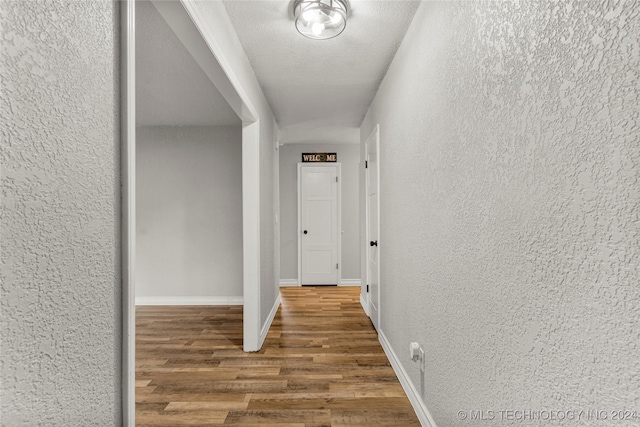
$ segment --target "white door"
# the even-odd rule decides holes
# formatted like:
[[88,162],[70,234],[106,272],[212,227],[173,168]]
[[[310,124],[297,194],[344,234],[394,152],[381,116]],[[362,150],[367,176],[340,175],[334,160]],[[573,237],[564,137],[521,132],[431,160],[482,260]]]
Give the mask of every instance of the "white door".
[[379,267],[380,263],[379,246],[379,163],[378,159],[379,143],[379,127],[377,126],[366,142],[367,158],[366,181],[367,215],[367,281],[369,292],[369,316],[375,328],[379,331],[380,315],[380,294]]
[[301,285],[337,285],[339,265],[338,241],[339,219],[338,211],[339,203],[338,195],[339,191],[338,184],[339,165],[314,166],[300,165],[299,169],[300,183],[300,215]]

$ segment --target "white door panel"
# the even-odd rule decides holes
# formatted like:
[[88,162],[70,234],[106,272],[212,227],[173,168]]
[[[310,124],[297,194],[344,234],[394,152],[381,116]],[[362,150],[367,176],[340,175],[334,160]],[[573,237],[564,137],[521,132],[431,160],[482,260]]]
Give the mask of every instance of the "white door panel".
[[336,179],[338,175],[338,169],[337,165],[327,166],[310,166],[302,165],[300,169],[300,203],[301,215],[300,219],[301,233],[301,285],[333,285],[338,284],[338,184]]
[[316,274],[329,274],[333,275],[335,271],[335,266],[333,262],[333,255],[331,251],[321,250],[307,250],[307,273]]
[[366,206],[367,230],[367,283],[369,286],[369,316],[375,328],[379,331],[380,315],[380,268],[379,237],[379,163],[378,159],[379,143],[379,129],[377,126],[366,142],[367,159],[366,188],[367,202]]
[[[377,194],[373,194],[369,195],[369,205],[374,209],[371,209],[370,216],[371,231],[369,235],[370,240],[368,254],[369,252],[370,286],[370,295],[371,301],[370,305],[373,309],[377,319],[377,314],[379,311],[379,291],[378,262],[379,252],[377,246],[372,246],[371,242],[377,245],[378,238],[377,234],[377,230],[374,226],[377,222],[377,211],[375,208],[377,205]],[[374,322],[374,324],[377,330],[377,322]]]
[[308,245],[329,245],[327,249],[332,249],[331,246],[335,237],[331,232],[334,231],[333,217],[334,203],[332,200],[307,200],[307,210],[306,221],[302,222],[306,225],[305,229],[308,229],[308,233],[305,237]]

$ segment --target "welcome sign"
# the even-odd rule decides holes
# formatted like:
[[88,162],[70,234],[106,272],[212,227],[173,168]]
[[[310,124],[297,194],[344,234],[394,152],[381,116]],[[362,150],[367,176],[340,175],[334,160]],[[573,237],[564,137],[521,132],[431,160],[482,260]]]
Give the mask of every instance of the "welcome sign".
[[333,162],[337,162],[337,153],[302,153],[302,163],[314,163]]

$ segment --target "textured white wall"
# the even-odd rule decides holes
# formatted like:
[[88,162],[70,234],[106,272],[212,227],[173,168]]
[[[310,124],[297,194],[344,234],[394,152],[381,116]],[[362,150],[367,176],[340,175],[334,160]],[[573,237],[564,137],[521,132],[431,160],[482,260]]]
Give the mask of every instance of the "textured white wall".
[[360,214],[359,197],[359,165],[360,153],[358,144],[308,144],[286,144],[280,148],[280,212],[281,216],[280,237],[280,254],[281,278],[286,279],[298,279],[298,195],[297,168],[303,152],[336,152],[341,165],[342,181],[341,185],[342,223],[342,279],[360,279],[360,229],[359,218]]
[[137,128],[136,164],[137,176],[137,240],[136,297],[196,297],[200,296],[221,297],[243,296],[242,242],[242,128],[238,127],[153,126]]
[[2,36],[0,70],[2,74],[1,109],[2,250],[0,339],[2,343],[0,391],[1,395],[0,426],[117,426],[121,421],[121,316],[120,277],[118,69],[118,4],[110,1],[2,1],[0,5]]
[[207,32],[204,36],[207,41],[216,45],[224,52],[225,63],[236,76],[238,83],[254,105],[260,117],[260,226],[261,233],[260,250],[261,273],[260,282],[261,322],[264,324],[278,296],[278,268],[276,264],[277,240],[275,230],[275,209],[278,205],[276,184],[278,159],[275,154],[275,140],[278,130],[271,111],[231,22],[222,1],[201,1],[195,3],[195,7],[210,25]]
[[[561,2],[423,2],[362,126],[362,141],[379,121],[381,128],[381,326],[439,426],[470,426],[475,422],[458,420],[458,409],[639,410],[640,402],[640,148],[640,1],[609,2],[569,0]],[[406,355],[409,341],[419,341],[426,350],[427,368],[424,377]],[[561,425],[602,425],[602,421],[584,420]],[[486,425],[515,425],[497,418]],[[534,421],[516,425],[542,425]]]

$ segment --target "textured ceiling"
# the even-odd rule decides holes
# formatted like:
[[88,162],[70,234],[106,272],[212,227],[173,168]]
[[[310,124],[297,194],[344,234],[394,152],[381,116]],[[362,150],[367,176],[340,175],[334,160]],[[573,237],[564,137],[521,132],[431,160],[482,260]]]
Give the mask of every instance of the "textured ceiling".
[[137,125],[144,126],[164,125],[185,126],[222,126],[241,125],[241,121],[167,24],[152,4],[145,1],[137,1],[136,6],[136,114]]
[[421,1],[397,0],[390,1],[372,0],[351,1],[346,30],[334,39],[317,41],[305,38],[296,31],[291,14],[292,2],[284,0],[224,0],[227,11],[281,129],[281,143],[294,142],[359,142],[353,138],[391,62]]

